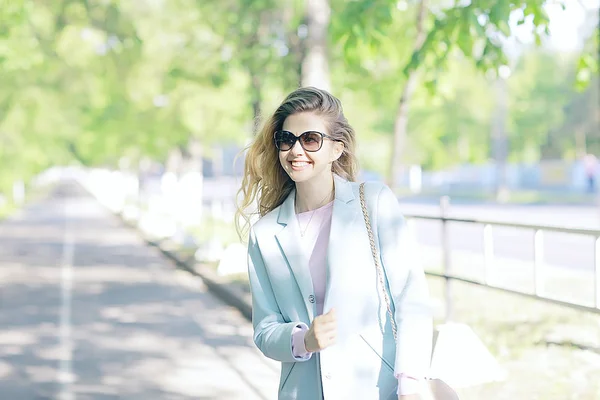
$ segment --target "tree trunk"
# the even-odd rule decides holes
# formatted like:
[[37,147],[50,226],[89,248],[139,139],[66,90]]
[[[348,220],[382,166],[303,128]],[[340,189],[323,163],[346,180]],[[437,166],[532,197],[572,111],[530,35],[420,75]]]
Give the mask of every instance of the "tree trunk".
[[508,102],[508,91],[507,84],[504,78],[498,76],[496,84],[496,94],[497,98],[496,113],[493,123],[492,130],[492,149],[496,166],[496,173],[495,192],[496,196],[500,201],[507,193],[506,170],[506,163],[508,155],[508,140],[506,132],[506,122]]
[[306,5],[306,18],[308,30],[308,35],[305,40],[306,50],[302,64],[302,69],[301,86],[314,86],[326,90],[330,90],[330,79],[328,59],[328,30],[331,12],[329,0],[307,0]]
[[[392,188],[396,188],[400,180],[403,170],[403,160],[406,144],[409,107],[409,103],[415,88],[417,81],[416,70],[412,70],[407,77],[398,106],[394,127],[394,139],[392,156],[390,161],[389,180],[388,185]],[[425,41],[426,35],[424,27],[424,22],[427,10],[427,0],[420,0],[417,15],[417,28],[413,53],[419,51]]]
[[[294,68],[295,75],[293,83],[293,87],[295,88],[302,85],[302,63],[306,56],[306,15],[304,15],[298,27],[294,30],[286,30],[286,40],[288,44],[291,59],[290,68]],[[283,26],[292,26],[292,22],[294,14],[293,4],[292,1],[288,0],[282,11],[282,18]]]
[[256,135],[260,127],[262,95],[262,83],[259,75],[250,71],[251,85],[251,98],[253,113],[253,119],[252,134]]
[[585,127],[581,126],[576,127],[575,134],[575,148],[577,157],[582,157],[586,155],[588,151],[587,150],[587,143],[586,132]]
[[[267,65],[265,60],[261,57],[255,57],[251,56],[243,60],[250,79],[249,93],[253,112],[252,135],[256,135],[260,126],[262,99],[262,92],[263,82],[261,78]],[[257,27],[251,36],[249,41],[246,45],[250,48],[261,47],[269,38],[269,24],[273,17],[271,12],[261,11],[256,21]]]

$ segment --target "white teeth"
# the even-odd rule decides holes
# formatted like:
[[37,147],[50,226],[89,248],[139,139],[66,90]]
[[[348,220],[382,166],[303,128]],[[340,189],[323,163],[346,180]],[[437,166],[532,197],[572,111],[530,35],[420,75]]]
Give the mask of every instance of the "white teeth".
[[292,165],[295,166],[299,167],[304,166],[310,164],[307,162],[292,162]]

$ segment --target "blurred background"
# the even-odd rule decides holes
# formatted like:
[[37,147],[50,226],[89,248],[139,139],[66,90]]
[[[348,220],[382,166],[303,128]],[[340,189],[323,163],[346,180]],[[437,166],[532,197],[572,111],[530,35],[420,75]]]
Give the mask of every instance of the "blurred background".
[[[145,260],[119,261],[135,247],[142,256],[159,248],[158,265],[166,253],[180,266],[162,271],[169,276],[186,269],[187,286],[205,285],[248,315],[245,245],[234,228],[235,199],[244,165],[244,148],[287,94],[299,86],[317,86],[331,91],[344,105],[345,114],[358,133],[360,180],[382,180],[393,188],[422,249],[440,334],[434,369],[458,389],[464,399],[600,399],[600,169],[599,0],[141,0],[0,0],[0,258],[3,319],[0,325],[0,343],[13,349],[0,364],[0,399],[79,398],[250,399],[246,389],[234,393],[207,378],[192,391],[158,389],[159,381],[137,381],[138,392],[109,380],[98,387],[121,387],[113,392],[86,391],[80,383],[103,374],[77,374],[76,353],[77,262],[68,254],[90,255],[95,248],[106,256],[89,262],[100,269],[91,281],[108,279],[106,266],[145,270]],[[42,324],[38,311],[55,303],[38,300],[37,289],[56,293],[56,318],[61,356],[40,358],[15,356],[34,343],[15,341],[26,325],[35,330]],[[133,241],[117,249],[112,241],[120,225],[96,225],[116,215],[155,247]],[[213,322],[233,329],[251,353],[247,319]],[[210,313],[220,315],[226,304],[210,299],[208,309],[191,307],[197,325]],[[139,278],[131,278],[126,299],[114,309],[122,310],[138,302]],[[276,366],[264,389],[253,389],[252,397],[276,398]],[[203,343],[211,349],[229,345],[226,330]],[[196,366],[196,374],[223,373],[234,368],[227,363],[217,367]],[[163,280],[158,280],[147,300],[164,301]],[[45,264],[29,257],[50,242]],[[96,288],[96,307],[115,297]],[[58,370],[44,375],[34,368],[45,363]],[[113,361],[127,370],[129,364],[116,352]],[[166,311],[161,317],[166,323],[179,313]],[[88,233],[86,248],[78,248],[78,239]],[[137,328],[148,329],[132,311]],[[30,293],[18,301],[10,293]]]

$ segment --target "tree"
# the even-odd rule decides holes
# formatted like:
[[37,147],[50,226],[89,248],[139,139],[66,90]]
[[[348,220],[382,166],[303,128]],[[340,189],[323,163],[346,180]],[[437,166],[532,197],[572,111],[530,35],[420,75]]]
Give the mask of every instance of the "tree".
[[329,0],[306,0],[306,7],[307,35],[305,43],[304,57],[302,61],[302,76],[301,80],[302,86],[315,86],[329,91],[331,86],[330,81],[328,44],[329,38],[328,34],[331,16],[331,9],[329,4]]
[[564,109],[569,100],[573,95],[574,89],[570,81],[565,63],[560,61],[555,55],[540,51],[525,54],[521,59],[513,75],[508,82],[510,95],[509,126],[508,130],[511,144],[511,160],[521,162],[535,162],[541,158],[543,149],[549,150],[548,141],[552,131],[561,127],[565,118]]
[[[412,34],[412,43],[404,42],[405,46],[412,47],[411,56],[403,62],[401,67],[392,72],[403,85],[397,108],[394,126],[394,145],[388,175],[390,185],[394,186],[398,184],[404,163],[409,111],[409,106],[418,74],[425,83],[432,91],[438,77],[446,66],[450,56],[459,52],[467,59],[472,61],[479,70],[494,74],[498,67],[507,64],[507,58],[503,51],[503,41],[512,34],[509,22],[512,13],[517,14],[520,25],[530,18],[534,25],[533,34],[539,39],[547,29],[548,18],[543,8],[544,0],[523,0],[510,2],[490,0],[481,0],[466,2],[456,2],[452,6],[439,2],[429,4],[424,0],[420,0],[415,3],[391,1],[374,2],[365,0],[348,3],[341,17],[351,28],[344,31],[338,30],[335,35],[337,42],[343,44],[350,61],[356,60],[355,53],[364,51],[367,55],[380,48],[387,46],[386,42],[397,39],[385,36],[386,31],[401,18],[401,14],[408,12],[414,13],[416,20]],[[400,3],[406,10],[398,10]]]
[[214,0],[199,4],[203,14],[212,16],[206,22],[210,28],[219,38],[219,48],[213,51],[222,56],[220,80],[225,81],[229,73],[238,70],[246,71],[248,81],[248,95],[250,99],[253,119],[252,131],[256,132],[261,119],[264,99],[268,90],[274,86],[288,89],[297,87],[301,81],[303,59],[307,50],[305,34],[306,29],[303,5],[305,0],[285,0],[284,2],[272,0],[233,0],[219,1]]

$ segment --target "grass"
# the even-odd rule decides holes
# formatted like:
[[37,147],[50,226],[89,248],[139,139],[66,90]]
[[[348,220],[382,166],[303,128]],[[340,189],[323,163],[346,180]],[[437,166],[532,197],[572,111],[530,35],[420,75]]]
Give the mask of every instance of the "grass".
[[[576,303],[587,306],[594,306],[594,274],[592,270],[580,270],[576,269],[570,270],[547,263],[540,267],[543,277],[540,281],[543,296],[558,300]],[[495,256],[488,273],[488,284],[507,289],[534,294],[534,282],[533,263],[514,259]],[[483,255],[472,252],[452,250],[450,274],[480,282],[484,282],[484,259]],[[442,256],[441,249],[422,245],[423,263],[429,272],[443,273],[443,269],[439,261]]]
[[[600,372],[600,315],[580,312],[572,309],[495,291],[460,282],[452,282],[453,320],[469,325],[500,363],[507,373],[507,380],[500,382],[486,384],[458,390],[462,400],[477,399],[525,399],[564,400],[568,399],[589,400],[598,399],[600,392],[600,379],[587,379]],[[444,279],[429,277],[429,282],[432,298],[441,303],[445,292]]]
[[205,243],[215,239],[219,241],[224,248],[231,244],[240,242],[233,222],[229,222],[218,219],[206,214],[206,217],[202,219],[202,224],[189,228],[189,233],[193,236],[197,243]]
[[[461,399],[497,399],[590,400],[600,398],[600,379],[586,379],[600,371],[600,315],[578,311],[573,309],[457,281],[451,281],[450,297],[453,309],[453,320],[470,326],[507,372],[507,380],[496,383],[490,383],[469,388],[459,389]],[[591,306],[593,302],[593,273],[583,271],[570,271],[545,264],[543,286],[547,296],[565,301],[569,301]],[[491,284],[525,292],[533,292],[533,272],[531,263],[509,259],[495,258],[489,279]],[[478,281],[483,279],[483,258],[472,253],[452,251],[452,274]],[[428,276],[431,294],[437,307],[437,322],[441,324],[444,311],[445,279]],[[442,272],[440,249],[426,248],[423,261],[427,271]]]

